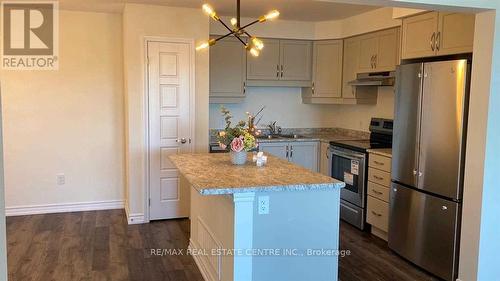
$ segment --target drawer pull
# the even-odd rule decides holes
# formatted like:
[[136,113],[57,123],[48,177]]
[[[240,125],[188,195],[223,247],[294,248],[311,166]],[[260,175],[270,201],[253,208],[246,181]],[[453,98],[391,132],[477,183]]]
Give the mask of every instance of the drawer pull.
[[381,214],[380,214],[374,211],[371,211],[372,214],[378,217],[381,217],[383,215]]
[[378,191],[374,189],[371,190],[376,194],[381,195],[383,194],[383,192]]
[[384,178],[376,175],[373,175],[374,178],[378,180],[384,180]]
[[385,164],[382,162],[376,161],[374,160],[373,162],[378,165],[384,166],[383,165]]

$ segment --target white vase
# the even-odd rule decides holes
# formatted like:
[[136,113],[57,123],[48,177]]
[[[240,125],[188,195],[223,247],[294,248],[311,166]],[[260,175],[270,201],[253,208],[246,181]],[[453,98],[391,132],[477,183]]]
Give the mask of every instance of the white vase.
[[235,165],[243,165],[246,163],[247,159],[247,152],[243,150],[239,152],[237,152],[231,151],[230,154],[231,158],[231,162]]

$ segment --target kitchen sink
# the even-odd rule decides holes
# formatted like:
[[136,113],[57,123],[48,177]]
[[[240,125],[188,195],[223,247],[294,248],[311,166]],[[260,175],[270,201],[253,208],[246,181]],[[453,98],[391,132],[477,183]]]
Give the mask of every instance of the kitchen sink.
[[281,138],[277,135],[261,135],[256,137],[258,138],[256,139],[276,139]]
[[257,137],[257,139],[294,139],[303,138],[303,136],[302,135],[290,134],[282,134],[280,135],[262,135]]
[[303,138],[303,136],[295,134],[286,134],[282,135],[279,135],[280,138],[289,138],[294,139]]

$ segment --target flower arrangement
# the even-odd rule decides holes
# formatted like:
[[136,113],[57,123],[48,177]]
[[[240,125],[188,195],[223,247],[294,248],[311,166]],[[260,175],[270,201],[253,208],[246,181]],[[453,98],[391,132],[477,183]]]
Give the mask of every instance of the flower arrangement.
[[220,147],[224,149],[228,149],[234,152],[246,152],[251,151],[257,148],[257,144],[255,136],[251,132],[251,128],[248,126],[246,121],[240,121],[233,127],[231,127],[232,122],[231,121],[232,116],[229,110],[222,106],[221,107],[221,112],[224,117],[226,125],[224,130],[220,131],[217,138]]

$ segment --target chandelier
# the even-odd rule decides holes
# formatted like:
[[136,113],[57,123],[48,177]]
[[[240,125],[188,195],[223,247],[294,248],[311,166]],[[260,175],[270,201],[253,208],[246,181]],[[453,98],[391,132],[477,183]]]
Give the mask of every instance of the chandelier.
[[[273,10],[266,14],[258,18],[258,19],[243,26],[241,26],[240,19],[240,0],[236,0],[237,4],[237,14],[236,18],[231,18],[230,22],[232,27],[230,27],[225,23],[221,19],[214,10],[209,4],[204,4],[202,7],[203,11],[214,20],[219,22],[230,32],[227,34],[219,37],[215,39],[211,39],[203,42],[195,48],[199,50],[207,48],[216,44],[216,42],[220,40],[230,36],[234,36],[244,45],[246,50],[250,52],[254,56],[258,56],[260,52],[264,47],[263,41],[256,37],[249,34],[245,29],[257,23],[261,23],[275,18],[279,16],[279,11]],[[247,44],[241,37],[246,35],[249,39]]]

